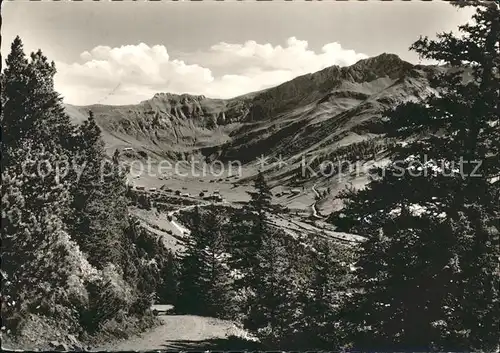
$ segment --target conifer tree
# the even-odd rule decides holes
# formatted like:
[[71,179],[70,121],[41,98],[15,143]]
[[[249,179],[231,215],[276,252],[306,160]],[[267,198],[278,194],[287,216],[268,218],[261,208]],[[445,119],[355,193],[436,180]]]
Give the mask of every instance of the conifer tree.
[[25,55],[21,39],[17,36],[11,45],[11,51],[6,59],[5,68],[2,73],[2,163],[4,167],[10,165],[9,157],[10,151],[15,149],[22,136],[26,136],[26,129],[32,124],[31,120],[33,117],[27,114],[28,84],[29,77],[28,68],[28,60]]
[[51,149],[58,149],[61,154],[61,158],[69,158],[68,152],[74,143],[72,134],[73,128],[68,117],[65,113],[58,93],[54,91],[53,79],[56,72],[54,62],[49,62],[40,50],[30,55],[30,60],[26,59],[21,39],[17,35],[11,46],[11,51],[6,60],[6,68],[2,74],[3,80],[2,90],[3,102],[2,108],[3,112],[2,124],[3,134],[3,166],[18,162],[9,160],[10,151],[20,147],[23,139],[28,138]]
[[198,206],[194,208],[190,237],[186,239],[186,247],[180,257],[179,282],[177,299],[175,307],[177,312],[185,312],[200,313],[203,309],[203,293],[201,292],[203,287],[203,255],[202,253],[206,246],[206,242],[202,228],[200,211]]
[[263,174],[260,170],[254,182],[255,191],[248,192],[252,198],[242,212],[237,214],[232,223],[234,225],[232,241],[234,250],[233,253],[233,267],[243,272],[244,276],[237,284],[244,288],[251,288],[253,280],[254,273],[257,268],[257,255],[261,248],[265,237],[267,236],[269,231],[267,214],[271,209],[271,201],[272,195],[269,187],[266,182]]
[[182,256],[180,264],[179,291],[177,298],[176,310],[218,317],[228,317],[232,312],[230,276],[230,270],[228,262],[228,254],[226,250],[226,240],[222,233],[222,217],[212,209],[202,216],[197,206],[194,213],[191,234],[187,244],[187,248]]
[[[21,40],[16,36],[6,61],[6,67],[2,75],[2,213],[2,266],[4,282],[2,286],[2,309],[6,323],[11,318],[11,314],[27,313],[28,308],[43,298],[55,301],[63,299],[57,294],[50,295],[47,291],[50,286],[63,287],[67,278],[64,256],[53,258],[49,255],[58,251],[60,241],[64,238],[64,225],[62,221],[70,201],[68,183],[62,175],[57,174],[57,165],[71,157],[71,152],[68,148],[68,143],[72,138],[72,128],[53,87],[54,66],[47,61],[40,51],[31,55],[30,61],[25,57]],[[12,303],[8,312],[4,312],[4,303]],[[42,271],[48,268],[52,271]]]
[[327,349],[338,348],[342,342],[341,321],[340,310],[349,293],[350,288],[350,263],[352,259],[351,251],[346,247],[339,244],[335,245],[325,239],[317,239],[312,243],[313,249],[311,253],[311,269],[308,273],[308,282],[303,286],[305,292],[302,298],[303,306],[300,321],[299,337],[302,339],[301,344],[304,349]]
[[293,304],[297,302],[294,297],[296,291],[294,287],[297,283],[293,283],[296,274],[292,271],[294,258],[293,254],[287,251],[286,236],[277,230],[272,229],[263,240],[262,245],[257,254],[257,261],[251,288],[251,292],[248,298],[248,314],[244,321],[245,328],[253,332],[270,347],[280,347],[283,343],[283,338],[288,336],[291,327],[294,322],[294,308]]
[[[26,58],[23,52],[21,39],[15,38],[2,77],[2,130],[4,138],[2,144],[2,315],[6,326],[14,329],[30,312],[63,319],[72,324],[78,324],[74,306],[79,307],[81,313],[86,310],[83,297],[75,298],[68,293],[68,288],[80,275],[74,272],[81,267],[79,250],[85,252],[91,262],[103,270],[107,262],[124,266],[130,275],[134,270],[123,265],[124,254],[129,251],[126,230],[129,226],[126,204],[125,170],[121,168],[118,154],[111,159],[105,155],[99,129],[93,117],[77,129],[71,124],[58,95],[54,90],[53,78],[56,72],[54,65],[39,51]],[[112,308],[113,313],[123,309],[126,304],[120,302]],[[99,294],[89,293],[90,301],[99,300]],[[73,167],[84,168],[81,178]],[[114,296],[118,295],[115,286],[110,286]],[[73,240],[80,244],[80,250],[76,245]],[[138,270],[145,270],[142,264]]]
[[[255,191],[248,192],[251,197],[249,204],[249,208],[253,211],[259,216],[261,220],[265,219],[265,212],[270,211],[271,207],[271,203],[272,195],[270,188],[267,183],[263,174],[262,171],[259,171],[254,182]],[[264,227],[264,223],[262,222],[257,225],[263,229]]]
[[78,136],[80,148],[78,160],[82,169],[81,174],[75,184],[72,204],[73,214],[69,224],[73,226],[73,232],[78,243],[87,254],[91,263],[99,268],[103,268],[108,262],[119,263],[121,255],[123,235],[128,226],[128,216],[126,196],[126,170],[121,167],[119,160],[119,155],[115,154],[112,159],[106,156],[100,129],[95,120],[93,113],[89,111],[89,118],[79,127]]
[[176,299],[178,283],[178,266],[175,255],[170,251],[167,254],[167,258],[163,267],[163,271],[160,273],[162,281],[161,285],[158,291],[159,302],[164,303],[175,303]]
[[205,284],[206,288],[204,292],[206,307],[206,315],[224,318],[230,318],[234,313],[232,299],[233,295],[232,292],[229,262],[229,255],[227,251],[227,240],[225,234],[223,234],[223,218],[214,210],[208,210],[205,219],[204,225],[207,243],[207,245],[203,253],[204,261],[206,269],[206,277]]
[[[419,136],[406,146],[395,146],[393,163],[386,168],[378,170],[378,176],[364,191],[345,193],[347,208],[333,218],[341,220],[345,229],[367,237],[362,246],[357,264],[355,293],[346,313],[351,322],[347,326],[357,347],[375,349],[442,349],[465,350],[476,349],[491,350],[496,348],[500,337],[497,328],[500,322],[499,299],[499,184],[492,179],[498,172],[498,116],[500,9],[492,2],[460,2],[460,5],[477,5],[474,22],[460,27],[462,38],[449,33],[438,35],[437,41],[421,38],[411,47],[423,57],[446,62],[451,68],[431,81],[440,93],[421,102],[404,104],[389,113],[388,134],[399,138]],[[471,73],[472,80],[464,80],[464,69]],[[479,173],[474,173],[475,165],[475,160],[481,165]]]

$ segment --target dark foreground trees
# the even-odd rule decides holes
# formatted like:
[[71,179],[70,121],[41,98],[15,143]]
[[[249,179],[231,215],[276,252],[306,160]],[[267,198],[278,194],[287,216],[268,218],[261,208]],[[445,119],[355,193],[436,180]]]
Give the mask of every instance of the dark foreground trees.
[[[71,197],[68,185],[59,179],[53,170],[56,161],[63,161],[71,158],[72,127],[67,116],[63,113],[59,99],[53,89],[52,81],[55,71],[53,64],[49,63],[40,51],[32,54],[30,60],[25,57],[21,40],[17,37],[12,44],[11,51],[6,60],[6,67],[2,75],[2,267],[3,274],[2,293],[2,312],[6,321],[15,317],[11,324],[16,325],[22,320],[22,312],[26,313],[31,305],[38,306],[43,297],[47,297],[50,286],[62,286],[68,279],[68,275],[64,271],[67,267],[65,255],[53,258],[49,254],[61,250],[66,236],[62,219],[67,211]],[[44,268],[61,268],[57,274],[44,271]],[[60,300],[61,296],[56,296],[55,300]]]
[[222,230],[223,217],[213,209],[202,213],[196,206],[192,219],[192,226],[190,236],[186,243],[186,248],[181,256],[179,282],[176,305],[176,310],[180,312],[191,313],[223,318],[229,318],[235,312],[232,302],[233,298],[229,262],[229,255],[227,251],[227,240]]
[[196,208],[185,218],[191,231],[180,261],[179,289],[175,306],[178,312],[237,319],[268,349],[329,349],[340,346],[339,311],[349,291],[349,278],[352,256],[346,247],[324,240],[317,239],[311,247],[273,225],[270,221],[271,203],[270,191],[263,174],[258,174],[249,204],[241,209],[225,209],[219,206]]
[[496,349],[500,338],[498,329],[500,322],[499,293],[499,182],[493,178],[499,174],[499,113],[498,100],[500,77],[499,43],[500,33],[500,9],[492,2],[478,2],[474,23],[459,27],[463,37],[455,37],[450,34],[439,35],[435,41],[423,37],[411,46],[424,58],[440,60],[455,68],[434,78],[432,83],[441,92],[420,103],[405,103],[389,113],[388,133],[399,138],[416,137],[406,146],[396,148],[394,162],[386,168],[378,171],[378,178],[363,191],[344,194],[348,207],[336,216],[345,229],[370,238],[363,244],[357,264],[355,294],[346,309],[347,328],[356,347],[367,349],[445,349],[460,350],[481,349],[489,351]]
[[39,51],[26,58],[21,40],[17,37],[12,44],[1,79],[2,127],[2,325],[12,333],[20,334],[24,324],[34,317],[38,317],[72,333],[97,331],[108,321],[127,314],[141,316],[150,309],[146,299],[155,290],[167,291],[159,274],[166,271],[168,252],[156,240],[134,228],[134,221],[130,219],[127,210],[125,170],[120,164],[119,155],[109,156],[105,154],[100,130],[92,115],[80,126],[72,126],[53,84],[55,66]]

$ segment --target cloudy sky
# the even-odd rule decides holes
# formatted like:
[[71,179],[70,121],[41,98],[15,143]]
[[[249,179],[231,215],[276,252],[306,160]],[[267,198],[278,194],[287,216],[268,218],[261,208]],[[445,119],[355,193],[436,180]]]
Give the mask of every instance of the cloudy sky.
[[460,10],[442,2],[382,2],[378,1],[360,2],[281,2],[186,2],[15,2],[2,2],[2,58],[6,55],[14,37],[19,34],[27,52],[41,48],[48,58],[57,62],[56,88],[68,103],[82,105],[98,103],[105,104],[132,104],[151,97],[157,92],[188,93],[227,98],[273,86],[303,74],[320,70],[331,65],[350,65],[361,59],[386,52],[393,53],[410,62],[419,63],[417,54],[408,51],[408,46],[421,35],[434,36],[436,32],[455,30],[458,25],[467,22],[472,14],[471,10]]

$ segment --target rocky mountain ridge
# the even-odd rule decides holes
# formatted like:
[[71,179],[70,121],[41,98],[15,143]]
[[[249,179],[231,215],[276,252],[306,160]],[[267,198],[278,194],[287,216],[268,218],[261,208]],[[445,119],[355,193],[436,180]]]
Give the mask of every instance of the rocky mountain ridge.
[[430,93],[428,77],[445,69],[440,67],[416,65],[403,61],[397,55],[384,53],[378,56],[362,60],[348,67],[332,66],[317,72],[301,76],[272,88],[229,99],[213,99],[200,95],[157,93],[152,98],[135,105],[117,106],[94,105],[82,107],[67,106],[67,111],[74,120],[82,120],[88,110],[92,110],[103,131],[107,146],[111,149],[129,146],[144,150],[146,154],[176,159],[192,154],[201,154],[210,159],[238,159],[244,162],[249,162],[269,150],[284,152],[289,156],[332,143],[352,133],[358,134],[377,133],[368,123],[377,120],[385,109],[404,100],[420,98]]

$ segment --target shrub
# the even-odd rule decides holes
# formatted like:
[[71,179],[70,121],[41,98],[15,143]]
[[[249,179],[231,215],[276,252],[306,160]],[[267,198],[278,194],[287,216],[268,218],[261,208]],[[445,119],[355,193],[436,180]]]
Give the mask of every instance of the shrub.
[[152,300],[152,296],[151,294],[143,293],[133,302],[129,309],[129,314],[136,315],[142,315],[144,314],[151,309]]
[[100,279],[96,281],[90,281],[85,284],[89,295],[89,302],[88,307],[80,312],[80,324],[88,333],[95,333],[103,323],[117,315],[122,309],[127,307],[127,302],[113,287],[111,281],[105,282]]

